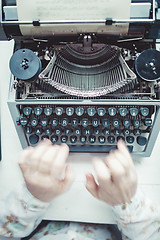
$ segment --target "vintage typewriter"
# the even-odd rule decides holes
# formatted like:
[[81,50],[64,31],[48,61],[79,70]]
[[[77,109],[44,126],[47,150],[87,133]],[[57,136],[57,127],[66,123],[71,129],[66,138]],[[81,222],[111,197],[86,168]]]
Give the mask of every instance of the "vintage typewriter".
[[[3,0],[1,4],[1,23],[0,32],[1,40],[9,39],[15,39],[14,53],[10,60],[11,77],[10,82],[8,104],[22,147],[30,145],[34,146],[40,141],[46,138],[50,139],[53,144],[67,143],[71,152],[92,153],[96,154],[105,153],[116,148],[118,139],[123,139],[134,156],[144,157],[150,155],[159,132],[160,126],[160,74],[159,29],[159,1],[141,1],[133,0],[130,5],[130,15],[128,19],[121,19],[107,18],[95,20],[77,19],[63,20],[63,13],[58,20],[41,20],[41,15],[25,20],[19,19],[20,1],[10,0]],[[42,1],[38,0],[35,4],[39,5],[39,9],[43,9]],[[123,32],[120,26],[128,26],[127,32]],[[29,32],[23,34],[22,26]],[[52,3],[53,9],[57,7]],[[53,1],[46,1],[46,4]],[[28,7],[30,12],[32,7]]]

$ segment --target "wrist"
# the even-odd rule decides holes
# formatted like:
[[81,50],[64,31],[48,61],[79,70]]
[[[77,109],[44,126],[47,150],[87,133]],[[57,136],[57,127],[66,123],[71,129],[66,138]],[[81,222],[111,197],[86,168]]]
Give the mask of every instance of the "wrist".
[[113,211],[116,213],[121,213],[125,211],[130,211],[135,208],[142,202],[143,202],[144,198],[144,195],[140,188],[137,188],[136,192],[129,202],[127,202],[113,206]]
[[48,207],[50,203],[51,202],[45,202],[35,197],[28,189],[25,183],[21,186],[21,188],[20,193],[23,204],[26,205],[27,208],[40,209],[44,209],[48,208]]

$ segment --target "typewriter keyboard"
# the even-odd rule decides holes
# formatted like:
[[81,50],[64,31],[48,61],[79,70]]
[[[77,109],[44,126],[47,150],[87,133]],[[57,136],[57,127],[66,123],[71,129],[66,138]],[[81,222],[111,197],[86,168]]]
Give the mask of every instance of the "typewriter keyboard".
[[154,113],[154,106],[125,106],[93,105],[89,106],[85,105],[78,106],[72,105],[68,106],[62,105],[17,105],[20,113],[20,117],[17,121],[17,124],[22,126],[25,132],[29,145],[35,145],[40,141],[46,138],[50,139],[53,144],[58,144],[65,143],[69,145],[71,152],[108,152],[112,149],[116,148],[117,141],[122,138],[126,143],[131,153],[133,151],[134,146],[145,148],[152,125]]

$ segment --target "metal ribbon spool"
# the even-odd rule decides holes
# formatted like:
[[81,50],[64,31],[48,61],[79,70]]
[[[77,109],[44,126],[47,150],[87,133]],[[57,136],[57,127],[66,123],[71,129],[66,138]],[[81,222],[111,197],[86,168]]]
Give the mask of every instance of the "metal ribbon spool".
[[40,60],[32,50],[28,49],[19,49],[13,54],[10,60],[10,69],[13,75],[17,78],[24,81],[31,81],[35,79],[39,74],[41,71],[41,62]]
[[155,49],[147,49],[140,54],[135,61],[135,68],[137,73],[143,80],[148,81],[153,81],[160,80],[160,52]]

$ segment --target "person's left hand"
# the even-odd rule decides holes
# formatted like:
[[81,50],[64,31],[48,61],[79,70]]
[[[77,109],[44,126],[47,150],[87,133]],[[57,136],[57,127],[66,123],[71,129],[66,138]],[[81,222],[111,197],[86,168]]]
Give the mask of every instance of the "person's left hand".
[[54,147],[49,140],[45,140],[37,145],[36,147],[30,147],[22,151],[19,162],[20,167],[27,187],[31,194],[38,199],[45,202],[48,202],[57,196],[63,193],[68,190],[72,182],[74,177],[70,165],[66,165],[66,161],[68,157],[69,151],[69,147],[65,144],[60,146],[56,145]]

